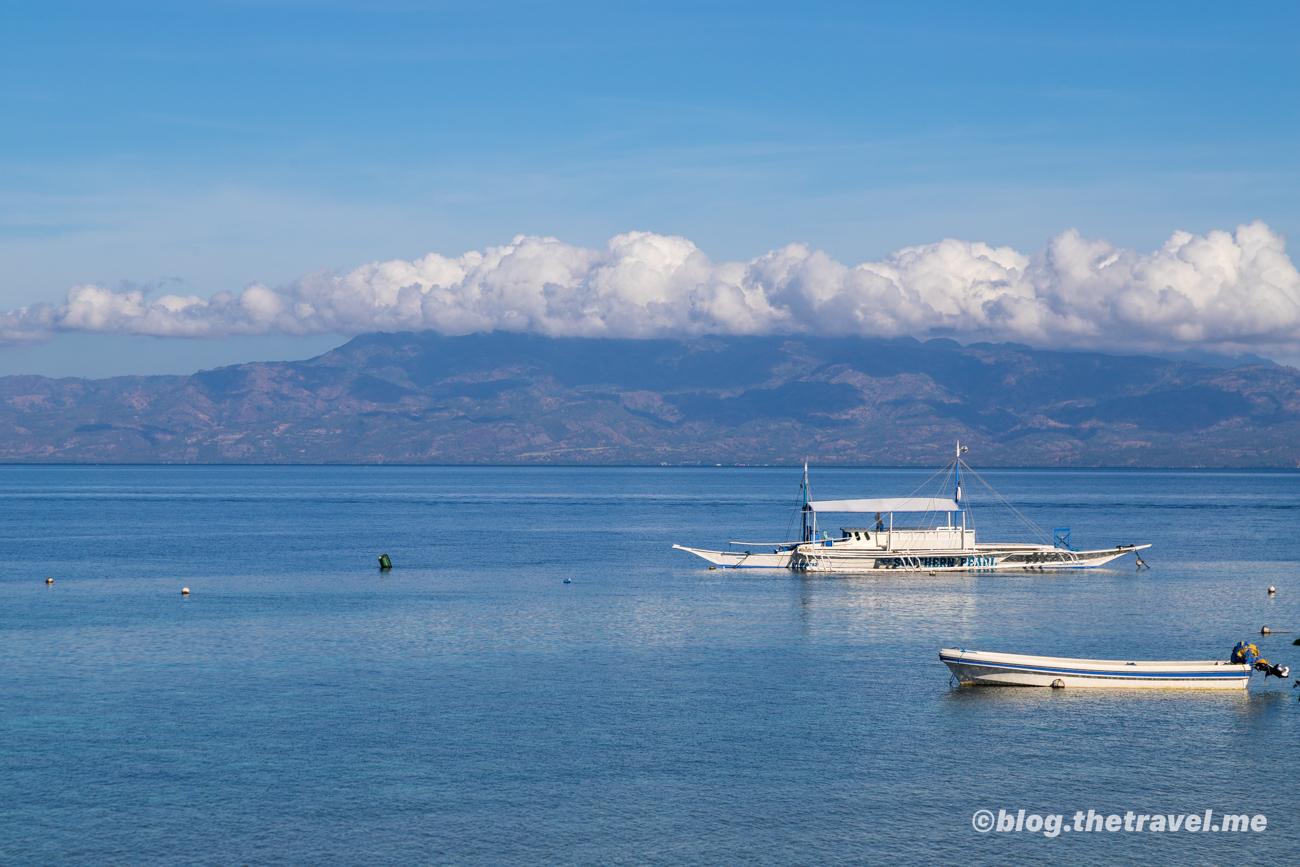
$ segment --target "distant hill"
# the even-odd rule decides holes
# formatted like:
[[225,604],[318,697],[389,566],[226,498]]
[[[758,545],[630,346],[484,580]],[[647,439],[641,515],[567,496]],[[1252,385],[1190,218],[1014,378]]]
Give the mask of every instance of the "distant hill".
[[1101,466],[1296,466],[1300,458],[1300,370],[1273,364],[1220,369],[1186,361],[1037,350],[1015,344],[962,346],[949,340],[758,337],[712,337],[690,340],[560,339],[501,332],[450,338],[429,333],[367,334],[308,362],[250,363],[181,377],[120,377],[101,380],[0,377],[0,460],[9,462],[474,463],[789,464],[807,459],[822,464],[934,464],[946,460],[957,438],[971,445],[973,462],[982,465]]

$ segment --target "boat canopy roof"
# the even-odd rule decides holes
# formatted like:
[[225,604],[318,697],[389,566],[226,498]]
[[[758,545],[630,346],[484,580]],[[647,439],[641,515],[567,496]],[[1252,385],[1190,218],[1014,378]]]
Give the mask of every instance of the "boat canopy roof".
[[957,501],[940,498],[907,497],[899,498],[841,500],[813,501],[808,504],[814,512],[827,512],[879,513],[896,512],[954,512],[962,510]]

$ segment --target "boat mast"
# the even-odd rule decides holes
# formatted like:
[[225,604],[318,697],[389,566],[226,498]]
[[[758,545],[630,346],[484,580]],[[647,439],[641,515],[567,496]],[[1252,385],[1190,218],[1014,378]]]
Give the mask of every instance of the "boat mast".
[[810,522],[810,518],[811,508],[809,502],[808,466],[806,461],[804,465],[803,479],[801,484],[802,498],[803,500],[801,509],[802,521],[802,536],[801,541],[806,542],[811,541],[812,526]]
[[958,440],[956,447],[956,458],[955,462],[956,472],[956,477],[955,500],[960,508],[962,500],[961,465],[960,456],[963,450]]
[[966,517],[963,502],[961,472],[962,461],[961,456],[967,449],[957,441],[955,462],[956,476],[955,502],[961,515],[961,546],[964,550],[966,546]]

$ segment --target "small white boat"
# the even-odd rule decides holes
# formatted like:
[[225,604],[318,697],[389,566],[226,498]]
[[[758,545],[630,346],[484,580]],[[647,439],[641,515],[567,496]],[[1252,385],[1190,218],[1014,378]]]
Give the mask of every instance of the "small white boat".
[[[712,550],[676,545],[672,547],[695,555],[720,568],[782,568],[805,572],[869,573],[874,572],[939,572],[1050,571],[1099,567],[1129,553],[1136,554],[1150,545],[1118,545],[1112,548],[1081,550],[1071,547],[1069,528],[1057,529],[1051,537],[1013,508],[975,474],[960,457],[966,449],[958,444],[956,458],[940,471],[943,493],[948,493],[947,484],[955,478],[952,496],[912,496],[880,499],[812,500],[809,495],[808,470],[805,464],[800,503],[801,533],[799,542],[730,543],[732,550]],[[1010,511],[1021,524],[1041,540],[1036,542],[978,542],[969,505],[964,500],[965,475],[972,476],[987,489],[995,506]],[[819,527],[821,514],[874,515],[868,522],[842,525],[834,538]],[[1138,569],[1146,566],[1138,555]]]
[[1036,656],[955,649],[941,649],[940,659],[962,685],[980,685],[1083,688],[1238,689],[1247,688],[1252,671],[1263,671],[1266,676],[1288,677],[1288,668],[1274,666],[1259,658],[1254,646],[1243,643],[1234,652],[1230,661],[1147,661],[1101,660]]

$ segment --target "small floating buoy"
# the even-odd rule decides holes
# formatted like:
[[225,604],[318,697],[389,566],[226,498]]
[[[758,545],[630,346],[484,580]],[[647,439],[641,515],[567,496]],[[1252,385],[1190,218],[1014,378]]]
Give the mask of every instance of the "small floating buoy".
[[571,583],[571,579],[567,578],[565,578],[563,583],[567,584]]
[[1269,586],[1268,589],[1268,595],[1275,595],[1276,591],[1276,590],[1275,586]]
[[51,577],[47,577],[44,582],[48,585],[52,585],[53,583],[53,578]]
[[190,589],[187,587],[183,587],[181,591],[181,595],[184,596],[188,596],[190,593]]
[[392,564],[389,556],[385,553],[378,558],[381,570],[387,570],[392,568]]
[[1260,633],[1262,635],[1267,635],[1271,633],[1270,628],[1266,626],[1262,626]]
[[930,576],[935,576],[937,573],[934,571],[929,572]]
[[1065,684],[1063,680],[1058,678],[1053,681],[1050,686],[1054,689],[1065,689]]
[[717,567],[713,565],[711,565],[708,567],[710,571],[716,570]]

